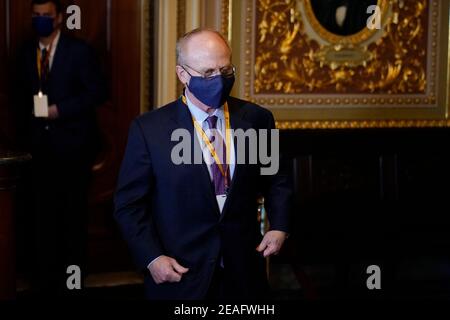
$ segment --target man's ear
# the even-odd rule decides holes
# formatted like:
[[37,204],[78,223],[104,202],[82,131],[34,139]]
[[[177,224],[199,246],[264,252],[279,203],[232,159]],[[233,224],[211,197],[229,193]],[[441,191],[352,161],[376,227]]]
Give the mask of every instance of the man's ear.
[[62,12],[60,13],[58,13],[56,19],[57,26],[58,26],[62,25],[64,18],[64,16]]
[[183,85],[187,85],[188,81],[189,83],[189,78],[187,72],[181,66],[177,65],[176,67],[176,71],[178,78]]

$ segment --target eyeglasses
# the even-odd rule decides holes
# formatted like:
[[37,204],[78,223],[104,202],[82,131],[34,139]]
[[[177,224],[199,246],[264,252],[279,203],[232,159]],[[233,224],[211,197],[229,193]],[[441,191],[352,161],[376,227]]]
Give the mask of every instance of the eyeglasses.
[[200,72],[191,67],[187,65],[182,66],[183,69],[191,76],[193,75],[184,67],[186,67],[192,70],[201,75],[201,77],[202,77],[206,79],[210,79],[219,74],[223,76],[224,77],[229,78],[235,75],[236,71],[236,67],[235,66],[231,64],[231,65],[223,67],[218,70],[220,72],[217,72],[217,70],[210,69],[205,72]]

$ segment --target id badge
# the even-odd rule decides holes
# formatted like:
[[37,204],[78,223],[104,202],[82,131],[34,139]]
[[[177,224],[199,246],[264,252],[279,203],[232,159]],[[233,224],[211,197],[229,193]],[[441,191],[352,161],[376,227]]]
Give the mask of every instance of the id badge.
[[42,92],[39,92],[38,94],[34,96],[34,113],[35,117],[48,118],[48,99],[47,95],[42,94]]

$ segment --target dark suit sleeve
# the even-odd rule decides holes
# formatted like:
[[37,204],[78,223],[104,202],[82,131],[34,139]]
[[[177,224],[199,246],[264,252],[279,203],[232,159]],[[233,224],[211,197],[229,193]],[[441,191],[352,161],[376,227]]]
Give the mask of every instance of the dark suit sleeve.
[[[265,208],[267,212],[270,226],[270,230],[275,230],[289,232],[289,221],[292,205],[292,184],[286,159],[280,154],[279,163],[279,171],[274,175],[268,175],[262,176],[263,182],[263,194],[265,202]],[[270,130],[275,129],[275,122],[272,114],[268,112],[266,129]],[[270,152],[276,151],[270,149],[270,138],[268,139]]]
[[150,194],[152,186],[152,167],[150,156],[140,124],[136,119],[132,124],[129,134],[128,143],[119,176],[118,185],[115,196],[115,217],[128,244],[137,265],[140,270],[145,270],[150,262],[157,257],[163,254],[158,237],[156,228],[152,220],[150,209],[148,206],[148,198]]
[[102,104],[106,99],[105,79],[103,78],[101,70],[93,49],[87,45],[79,43],[78,45],[73,45],[74,49],[70,53],[74,55],[75,67],[75,76],[78,83],[79,91],[75,96],[69,97],[65,100],[56,102],[60,118],[65,119],[79,116],[85,113],[90,112],[96,107]]

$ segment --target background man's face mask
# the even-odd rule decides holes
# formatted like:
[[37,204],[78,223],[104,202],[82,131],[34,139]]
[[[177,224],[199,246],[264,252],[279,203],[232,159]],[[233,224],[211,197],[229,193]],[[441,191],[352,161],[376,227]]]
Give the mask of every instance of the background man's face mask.
[[51,17],[43,16],[36,16],[32,18],[32,25],[34,30],[35,30],[39,37],[47,37],[51,35],[54,30],[54,24],[55,18]]
[[216,109],[220,108],[225,102],[228,98],[230,94],[235,81],[234,75],[225,77],[226,76],[219,75],[207,78],[191,76],[189,84],[187,85],[190,92],[200,101],[207,106]]

